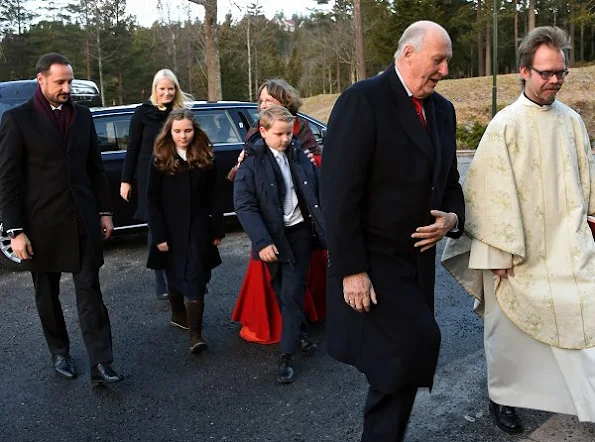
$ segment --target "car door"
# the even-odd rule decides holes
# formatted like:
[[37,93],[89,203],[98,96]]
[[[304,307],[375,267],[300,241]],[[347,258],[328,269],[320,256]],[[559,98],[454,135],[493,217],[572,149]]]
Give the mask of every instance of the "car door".
[[220,186],[222,208],[226,216],[235,214],[233,203],[233,182],[229,181],[226,177],[229,171],[235,166],[239,154],[243,147],[243,137],[242,128],[238,126],[238,121],[232,117],[228,108],[220,107],[198,107],[194,106],[193,110],[200,126],[205,132],[213,144],[217,167],[218,178]]
[[120,197],[120,188],[122,168],[126,153],[129,134],[129,125],[134,109],[121,111],[96,113],[93,115],[104,167],[107,176],[114,213],[113,220],[115,229],[119,229],[142,226],[144,222],[133,219],[137,204],[137,196],[134,185],[130,203]]

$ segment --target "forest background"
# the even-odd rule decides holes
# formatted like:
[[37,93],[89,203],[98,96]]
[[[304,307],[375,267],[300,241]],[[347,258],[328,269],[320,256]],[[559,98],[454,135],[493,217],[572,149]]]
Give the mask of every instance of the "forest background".
[[[30,0],[0,0],[0,81],[35,77],[34,66],[40,54],[52,51],[63,52],[73,63],[77,78],[94,80],[100,86],[105,106],[141,102],[149,96],[152,77],[157,70],[168,67],[178,75],[183,89],[199,99],[210,97],[208,74],[217,56],[221,80],[215,95],[225,100],[254,100],[258,85],[266,79],[281,77],[297,87],[304,98],[324,94],[333,97],[363,76],[357,68],[354,3],[361,10],[361,24],[364,37],[365,77],[375,75],[390,65],[400,34],[410,23],[422,19],[430,19],[444,25],[453,39],[454,53],[449,65],[451,80],[492,75],[493,7],[497,9],[497,73],[506,74],[516,72],[515,50],[519,41],[533,26],[558,25],[570,34],[569,66],[575,68],[595,64],[595,0],[354,0],[335,0],[331,10],[304,16],[285,17],[281,13],[268,20],[257,1],[244,9],[242,16],[235,18],[229,13],[223,22],[209,21],[208,7],[217,9],[217,0],[188,0],[188,19],[172,21],[166,0],[155,0],[155,22],[149,27],[139,25],[134,18],[126,13],[126,0],[69,0],[66,6],[53,0],[45,0],[43,9],[32,9],[39,4]],[[465,119],[462,131],[483,133],[486,121]],[[190,9],[192,3],[205,6],[205,19],[191,18]],[[217,50],[214,54],[208,47],[214,40]],[[583,91],[594,90],[592,80]],[[484,84],[489,90],[489,78],[483,78]]]

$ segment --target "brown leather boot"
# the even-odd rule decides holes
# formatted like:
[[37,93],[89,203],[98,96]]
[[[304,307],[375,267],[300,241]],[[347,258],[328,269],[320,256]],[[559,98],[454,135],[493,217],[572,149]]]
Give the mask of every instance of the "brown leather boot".
[[204,300],[198,301],[190,301],[186,303],[186,308],[190,339],[190,351],[193,353],[198,353],[207,348],[208,346],[202,337],[202,328],[204,308]]
[[171,311],[171,325],[178,327],[184,330],[189,330],[187,320],[187,316],[186,309],[184,303],[184,297],[179,294],[169,293],[169,299]]

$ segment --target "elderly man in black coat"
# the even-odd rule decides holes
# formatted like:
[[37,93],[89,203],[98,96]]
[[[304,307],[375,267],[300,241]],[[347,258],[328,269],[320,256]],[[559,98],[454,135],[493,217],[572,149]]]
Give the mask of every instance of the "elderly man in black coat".
[[111,367],[113,358],[110,321],[101,294],[98,272],[103,263],[102,238],[110,237],[113,228],[107,183],[92,117],[88,108],[74,104],[70,96],[73,73],[71,64],[62,54],[50,53],[42,56],[37,63],[37,78],[39,85],[32,99],[23,105],[4,113],[0,128],[0,208],[4,229],[11,238],[11,247],[15,253],[32,271],[37,308],[56,371],[63,377],[73,379],[78,375],[69,353],[69,340],[59,299],[59,285],[61,272],[72,272],[75,287],[79,319],[91,367],[92,384],[117,382],[122,379]]
[[436,366],[440,342],[440,332],[433,313],[435,268],[435,244],[446,235],[457,237],[462,234],[464,221],[464,203],[457,170],[455,112],[451,103],[433,90],[448,71],[447,63],[451,56],[451,41],[446,31],[436,23],[424,21],[412,24],[401,36],[393,64],[381,75],[357,83],[340,95],[330,117],[323,155],[321,178],[321,200],[327,235],[329,258],[327,344],[330,355],[343,362],[353,365],[366,375],[370,385],[364,411],[363,442],[395,442],[403,439],[418,387],[431,387]]

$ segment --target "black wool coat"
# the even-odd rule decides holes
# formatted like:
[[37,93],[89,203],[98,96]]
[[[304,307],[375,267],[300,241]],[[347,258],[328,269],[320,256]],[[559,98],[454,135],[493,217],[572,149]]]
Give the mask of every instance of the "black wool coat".
[[[234,206],[239,220],[252,242],[254,259],[259,260],[258,252],[269,245],[275,244],[279,252],[278,258],[279,262],[295,262],[294,256],[284,231],[284,226],[282,202],[286,191],[281,171],[272,153],[261,137],[254,137],[255,142],[246,144],[246,157],[238,169],[234,183]],[[326,237],[318,193],[318,171],[303,152],[298,141],[294,139],[285,152],[287,156],[302,214],[312,233],[319,247],[326,248]]]
[[166,119],[171,111],[171,107],[167,107],[164,111],[160,111],[149,99],[137,107],[130,123],[128,145],[125,159],[122,170],[121,182],[132,183],[136,181],[136,189],[133,185],[133,190],[137,195],[137,209],[134,216],[137,220],[148,221],[147,193],[148,177],[153,155],[153,149],[155,140],[162,128]]
[[[221,239],[225,237],[223,213],[220,201],[218,178],[215,164],[211,169],[188,168],[183,160],[178,157],[182,169],[173,174],[160,171],[152,164],[150,170],[147,194],[149,215],[148,221],[154,243],[150,245],[147,267],[155,269],[166,269],[172,272],[180,279],[184,279],[189,247],[194,246],[199,250],[201,263],[206,267],[202,270],[209,270],[222,263],[217,247],[212,244],[214,239]],[[160,252],[155,245],[167,241],[170,252]]]
[[76,272],[80,271],[79,248],[79,217],[88,237],[95,262],[99,268],[103,263],[100,212],[112,212],[108,184],[103,166],[95,128],[89,109],[75,104],[76,115],[68,133],[68,142],[64,141],[54,121],[46,114],[35,109],[33,100],[4,113],[0,127],[0,210],[4,231],[22,227],[32,243],[34,258],[26,265],[34,272]]
[[[423,100],[429,130],[425,131],[392,64],[383,74],[357,83],[344,92],[337,101],[330,116],[321,169],[321,199],[327,231],[329,262],[327,293],[327,347],[331,356],[356,367],[365,374],[373,387],[384,392],[395,392],[403,388],[431,386],[436,366],[440,341],[440,332],[434,316],[435,247],[422,253],[413,244],[417,241],[410,237],[417,227],[432,224],[431,208],[458,214],[458,233],[448,233],[454,237],[461,236],[464,225],[464,202],[457,169],[455,112],[451,103],[436,92]],[[342,282],[343,277],[367,271],[377,295],[378,304],[368,313],[358,313],[344,302]]]

